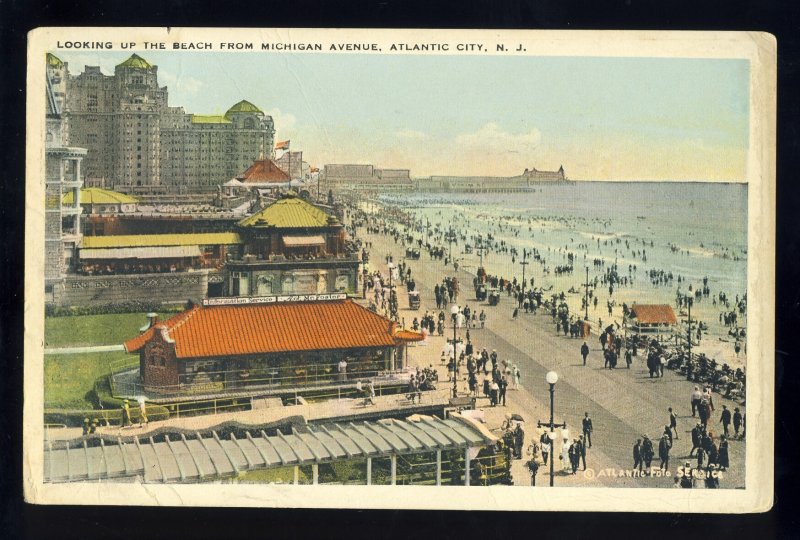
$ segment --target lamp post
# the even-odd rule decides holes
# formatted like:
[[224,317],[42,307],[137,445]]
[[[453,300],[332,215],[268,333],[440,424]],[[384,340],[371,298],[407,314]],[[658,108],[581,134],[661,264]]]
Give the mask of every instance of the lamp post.
[[550,463],[550,480],[549,485],[553,488],[554,482],[554,469],[555,449],[554,445],[555,441],[553,436],[555,427],[566,429],[566,423],[558,424],[554,424],[554,395],[555,385],[558,380],[558,375],[555,371],[551,371],[546,374],[545,380],[549,384],[550,398],[550,418],[548,423],[544,423],[540,421],[536,422],[539,428],[545,427],[549,428],[548,436],[550,439],[551,450]]
[[519,301],[519,305],[521,306],[523,301],[525,290],[526,281],[525,274],[525,270],[527,265],[529,264],[526,259],[527,257],[527,250],[523,247],[523,256],[521,264],[522,266],[522,286],[521,293],[522,293],[521,297],[522,297]]
[[452,245],[455,239],[455,233],[452,227],[452,225],[448,234],[449,248],[449,257],[452,263]]
[[586,268],[586,272],[585,293],[585,315],[584,320],[588,322],[588,307],[589,303],[588,299],[589,283],[589,268],[587,264]]
[[453,391],[453,398],[457,398],[458,393],[457,390],[457,377],[458,371],[456,338],[457,324],[457,316],[459,312],[459,307],[455,303],[451,308],[451,314],[453,321]]
[[393,262],[388,262],[387,266],[389,273],[389,286],[391,290],[392,284],[393,274],[393,270],[395,266]]
[[693,302],[693,298],[688,295],[685,296],[688,308],[688,326],[687,333],[688,351],[688,355],[689,361],[691,361],[692,347],[692,328],[691,309]]

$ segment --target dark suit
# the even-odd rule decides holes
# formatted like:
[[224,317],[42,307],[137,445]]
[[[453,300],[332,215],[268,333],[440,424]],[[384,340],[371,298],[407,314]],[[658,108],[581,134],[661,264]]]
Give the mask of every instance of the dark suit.
[[583,470],[586,470],[586,445],[585,441],[580,441],[577,443],[579,446],[579,452],[580,456],[583,466]]
[[592,445],[591,438],[591,434],[593,430],[592,420],[585,417],[582,422],[583,426],[583,433],[585,441],[590,449]]
[[637,469],[642,470],[642,464],[641,445],[637,442],[633,448],[633,456],[634,462],[633,469]]

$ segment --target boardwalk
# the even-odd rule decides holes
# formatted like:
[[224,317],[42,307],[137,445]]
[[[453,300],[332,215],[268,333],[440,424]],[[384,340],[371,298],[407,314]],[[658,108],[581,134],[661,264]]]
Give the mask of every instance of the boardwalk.
[[[566,421],[573,438],[579,436],[583,412],[589,412],[594,424],[593,444],[586,461],[596,463],[602,468],[630,469],[633,465],[632,448],[637,438],[647,435],[656,445],[668,421],[668,406],[678,414],[679,439],[674,441],[669,468],[673,470],[682,464],[691,447],[690,431],[696,420],[691,417],[690,395],[694,385],[667,369],[664,378],[650,379],[642,358],[635,359],[632,369],[604,370],[602,353],[596,334],[589,338],[590,354],[585,368],[579,353],[582,340],[555,335],[555,326],[547,314],[522,314],[514,321],[511,316],[514,306],[512,299],[504,294],[498,307],[476,302],[471,285],[474,276],[462,270],[456,274],[463,287],[457,304],[485,310],[487,314],[486,330],[472,330],[472,339],[476,346],[497,350],[499,359],[509,359],[518,365],[522,373],[523,393],[528,395],[513,398],[541,412],[537,419],[545,420],[548,396],[545,375],[550,370],[558,371],[559,381],[556,386],[556,422]],[[447,267],[424,254],[420,260],[407,260],[422,296],[423,307],[417,312],[405,311],[401,300],[401,317],[412,318],[436,307],[432,287],[445,276],[454,274],[452,266]],[[731,469],[725,473],[721,487],[744,487],[745,445],[743,441],[731,440],[729,447]],[[667,487],[672,485],[672,479],[652,478],[645,482],[628,478],[590,478],[587,485],[607,485],[625,487]],[[365,239],[374,243],[372,251],[379,267],[385,253],[402,254],[406,248],[381,235],[364,235]],[[718,435],[723,428],[717,423],[722,405],[745,408],[714,394],[716,410],[708,426]],[[582,477],[565,479],[565,485],[580,483]]]

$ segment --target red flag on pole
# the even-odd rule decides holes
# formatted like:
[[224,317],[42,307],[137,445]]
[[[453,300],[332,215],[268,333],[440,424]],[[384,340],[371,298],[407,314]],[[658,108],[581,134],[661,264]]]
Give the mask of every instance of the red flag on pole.
[[285,140],[287,141],[282,141],[277,143],[275,147],[276,150],[288,150],[290,146],[290,140]]

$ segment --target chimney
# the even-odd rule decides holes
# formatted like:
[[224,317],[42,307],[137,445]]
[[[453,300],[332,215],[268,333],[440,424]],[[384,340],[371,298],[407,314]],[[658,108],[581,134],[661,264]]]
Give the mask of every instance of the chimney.
[[149,322],[148,327],[149,328],[153,327],[154,326],[158,323],[159,319],[159,318],[158,314],[154,312],[151,312],[146,314]]
[[148,330],[157,324],[159,319],[158,314],[154,312],[149,312],[151,313],[147,313],[148,323],[139,329],[141,335]]

